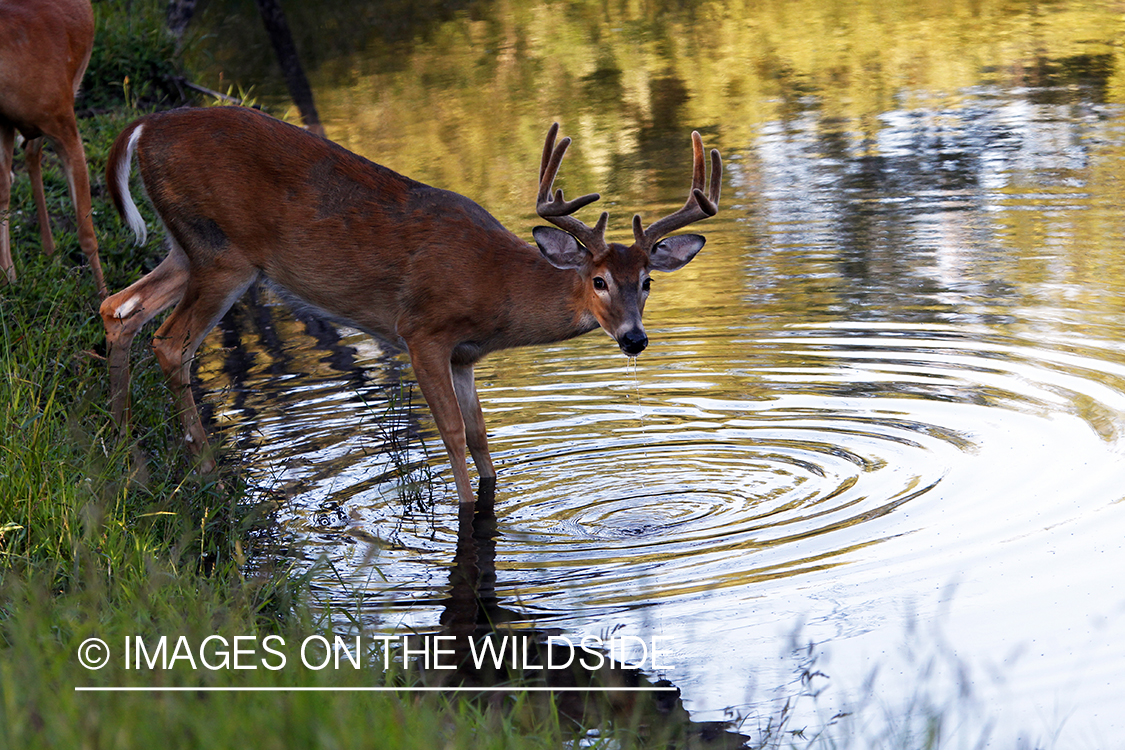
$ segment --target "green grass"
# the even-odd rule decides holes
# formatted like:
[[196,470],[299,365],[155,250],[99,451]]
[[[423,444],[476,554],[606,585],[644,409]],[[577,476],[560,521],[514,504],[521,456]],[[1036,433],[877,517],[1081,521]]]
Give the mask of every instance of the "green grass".
[[[44,173],[58,252],[50,259],[41,254],[28,180],[18,155],[10,219],[17,284],[0,286],[0,728],[0,748],[187,748],[214,747],[559,748],[571,728],[550,705],[519,696],[499,701],[456,700],[432,694],[327,692],[237,693],[95,693],[74,691],[78,686],[295,687],[346,688],[406,680],[374,668],[315,671],[294,665],[282,670],[193,669],[181,661],[173,669],[126,669],[122,656],[126,637],[185,639],[196,646],[209,636],[279,636],[290,644],[329,630],[324,614],[308,609],[305,579],[293,575],[285,559],[255,552],[256,539],[270,536],[272,508],[249,501],[235,465],[226,464],[216,477],[199,478],[189,471],[167,391],[149,353],[138,343],[133,359],[148,360],[134,370],[132,430],[126,443],[110,425],[104,339],[93,280],[81,260],[65,183],[49,148]],[[111,292],[123,288],[160,260],[152,250],[136,249],[107,201],[103,168],[114,135],[147,107],[169,102],[167,83],[178,71],[173,47],[160,28],[162,2],[97,2],[98,43],[79,106],[87,115],[80,122],[88,157],[101,258]],[[79,662],[79,647],[90,638],[102,638],[115,653],[104,669],[88,670]]]
[[103,0],[94,4],[96,21],[95,44],[76,106],[79,111],[102,111],[126,105],[137,107],[173,106],[182,102],[184,94],[178,81],[184,74],[176,42],[164,29],[164,16],[167,3],[150,0],[114,1]]
[[[207,636],[281,637],[291,648],[309,635],[330,632],[325,614],[309,608],[306,579],[293,574],[285,559],[254,547],[271,533],[271,507],[250,501],[234,464],[225,464],[216,478],[191,475],[162,376],[138,343],[133,359],[148,360],[134,370],[132,427],[129,442],[121,442],[110,424],[103,334],[92,277],[82,266],[66,186],[52,157],[45,172],[58,251],[51,259],[41,254],[27,177],[18,158],[11,214],[13,253],[20,280],[0,293],[0,748],[287,748],[291,747],[468,748],[562,748],[580,728],[561,716],[554,703],[524,693],[499,699],[458,699],[431,694],[346,692],[342,688],[403,683],[416,678],[378,668],[310,670],[292,662],[286,669],[193,669],[181,661],[172,669],[126,669],[122,652],[127,638],[180,638],[198,647]],[[105,198],[104,165],[113,137],[134,117],[179,95],[168,83],[180,73],[174,46],[160,30],[163,2],[97,2],[99,43],[79,106],[94,114],[81,120],[94,197],[94,220],[110,291],[121,289],[160,260],[153,250],[136,249]],[[942,718],[957,714],[944,704],[919,702],[893,736],[864,743],[861,728],[839,729],[853,718],[827,715],[824,730],[793,726],[788,704],[762,721],[757,733],[762,747],[944,747]],[[663,723],[642,700],[642,709],[615,716],[601,748],[700,746],[682,719]],[[330,688],[329,692],[255,692],[95,693],[74,691],[79,686]],[[80,645],[96,636],[115,652],[102,670],[85,669],[79,662]],[[426,484],[401,464],[405,502],[432,503]]]
[[[201,694],[77,693],[73,688],[86,685],[337,687],[384,684],[382,670],[269,670],[125,669],[120,652],[127,636],[185,638],[196,645],[209,635],[262,637],[273,633],[293,644],[328,627],[304,606],[304,580],[293,577],[282,560],[245,565],[257,532],[270,528],[269,510],[246,500],[236,468],[225,467],[215,479],[190,475],[166,391],[155,366],[140,367],[134,390],[134,443],[121,444],[110,425],[102,331],[91,277],[70,258],[77,247],[73,233],[58,232],[61,252],[49,260],[38,253],[32,216],[13,216],[20,282],[0,288],[0,727],[0,747],[216,747],[369,746],[375,737],[380,747],[559,747],[561,729],[550,713],[515,724],[518,711],[494,711],[433,696],[337,693]],[[145,259],[135,258],[123,232],[104,223],[117,221],[99,196],[99,232],[112,288],[138,273]],[[103,638],[118,654],[104,670],[86,670],[78,663],[78,646],[91,637]],[[83,131],[110,134],[114,128],[105,121]],[[105,154],[103,144],[94,144],[90,154]]]

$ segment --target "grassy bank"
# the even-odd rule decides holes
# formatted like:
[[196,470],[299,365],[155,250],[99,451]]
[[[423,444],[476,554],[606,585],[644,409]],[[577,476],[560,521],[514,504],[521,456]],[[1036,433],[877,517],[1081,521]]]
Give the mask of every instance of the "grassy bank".
[[[110,426],[102,337],[91,275],[67,257],[66,249],[78,250],[74,236],[60,238],[61,253],[55,259],[20,253],[21,282],[0,290],[0,722],[0,748],[170,748],[239,747],[558,748],[575,729],[548,706],[519,695],[480,703],[431,694],[348,692],[344,689],[402,683],[405,678],[368,665],[361,669],[308,669],[297,664],[295,647],[310,635],[329,634],[326,625],[304,606],[303,584],[283,566],[247,568],[243,563],[256,531],[270,527],[269,508],[257,507],[242,497],[236,467],[225,466],[217,480],[191,476],[171,422],[170,400],[152,363],[140,368],[134,395],[134,441],[120,444]],[[173,659],[168,669],[125,662],[126,641],[140,636],[152,647],[164,635],[169,657],[180,638],[192,645],[195,662]],[[270,670],[262,646],[238,668],[221,654],[231,654],[236,636],[260,645],[268,635],[285,640],[290,661],[286,669]],[[78,692],[76,688],[101,686],[200,688],[323,688],[327,692]],[[105,667],[83,667],[83,643],[97,637],[113,652]],[[125,257],[131,252],[113,228],[102,228],[103,248]],[[225,639],[208,650],[208,667],[198,647],[211,635]],[[100,221],[113,221],[106,206],[100,205]]]
[[[0,287],[0,727],[0,748],[246,747],[558,747],[565,733],[553,713],[521,711],[519,698],[498,711],[436,697],[389,693],[89,693],[74,690],[86,686],[221,688],[346,687],[381,685],[391,678],[376,670],[234,669],[173,662],[173,667],[136,670],[124,661],[126,637],[199,643],[209,636],[263,638],[270,634],[293,644],[324,629],[302,603],[302,584],[285,569],[256,566],[250,575],[244,563],[256,530],[269,529],[269,511],[244,499],[236,467],[225,467],[217,479],[191,476],[172,422],[171,402],[152,362],[140,368],[134,387],[134,423],[130,442],[122,443],[110,427],[104,345],[96,293],[88,270],[82,267],[66,186],[51,154],[46,175],[58,251],[51,259],[41,255],[28,178],[18,155],[10,221],[18,284]],[[120,289],[159,260],[152,242],[147,250],[135,249],[107,201],[103,170],[112,138],[127,123],[148,109],[177,103],[175,45],[162,33],[162,3],[97,2],[98,44],[79,105],[93,187],[95,220],[109,289]],[[103,669],[84,668],[79,649],[90,638],[100,638],[114,653]]]
[[[722,726],[690,727],[680,704],[660,706],[635,694],[573,709],[528,692],[462,697],[433,693],[361,692],[357,689],[408,685],[434,676],[379,667],[378,652],[360,668],[311,668],[299,663],[300,643],[333,633],[325,615],[308,604],[306,580],[292,573],[285,558],[255,548],[275,530],[270,504],[259,504],[243,486],[234,455],[214,478],[191,475],[168,394],[150,353],[136,344],[131,434],[122,442],[110,426],[104,340],[92,278],[82,266],[65,184],[52,158],[48,184],[59,251],[52,259],[41,255],[27,175],[20,159],[11,223],[19,283],[0,291],[0,748],[198,748],[215,747],[530,748],[735,747]],[[159,261],[158,239],[138,250],[106,200],[104,166],[112,139],[128,122],[146,111],[184,101],[177,47],[162,30],[164,1],[100,0],[98,44],[79,104],[93,187],[95,220],[108,287],[119,290]],[[955,730],[948,704],[921,697],[886,722],[895,733],[865,742],[865,716],[825,711],[821,730],[802,725],[794,708],[798,700],[814,704],[825,680],[810,649],[795,676],[795,694],[757,724],[755,741],[766,747],[938,747]],[[460,555],[466,580],[479,560],[473,555]],[[467,595],[456,600],[474,606],[478,568]],[[600,727],[599,740],[583,735],[588,725]],[[570,692],[571,703],[601,698]],[[90,692],[106,687],[139,689],[134,692]],[[878,698],[860,696],[879,712]]]

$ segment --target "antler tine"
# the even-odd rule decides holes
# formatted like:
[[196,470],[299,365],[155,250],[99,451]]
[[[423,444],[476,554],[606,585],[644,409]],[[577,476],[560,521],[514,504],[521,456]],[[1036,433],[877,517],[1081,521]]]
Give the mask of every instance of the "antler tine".
[[[542,184],[544,177],[547,173],[549,164],[555,149],[555,141],[559,128],[559,123],[555,122],[550,128],[547,135],[544,146],[539,174],[540,183]],[[568,137],[562,151],[565,153],[566,148],[569,144],[570,140]],[[554,172],[557,172],[558,167],[561,162],[561,155],[559,161],[554,166]]]
[[635,214],[633,221],[633,229],[636,243],[647,252],[651,250],[658,240],[671,232],[695,222],[715,215],[718,210],[721,188],[722,166],[721,157],[717,149],[711,149],[711,175],[707,194],[703,193],[705,178],[704,150],[701,135],[696,131],[692,131],[693,159],[692,184],[687,200],[682,208],[670,215],[656,221],[646,229],[642,228],[640,216]]
[[692,192],[703,189],[705,176],[704,151],[701,135],[696,131],[692,131],[691,135],[693,155]]
[[559,127],[558,123],[554,123],[549,130],[545,141],[540,170],[540,183],[537,198],[536,214],[572,235],[597,256],[607,251],[604,235],[608,219],[608,212],[603,212],[596,225],[592,228],[570,214],[600,199],[600,193],[588,194],[569,201],[564,200],[562,189],[558,189],[551,195],[553,183],[571,139],[566,137],[555,143]]
[[[540,187],[540,198],[543,198],[543,187],[544,177],[547,175],[549,167],[555,148],[555,139],[559,129],[559,125],[556,121],[550,128],[545,141],[544,146],[539,173]],[[554,165],[554,172],[556,172],[561,161],[561,156],[559,162]],[[553,182],[554,173],[552,173],[552,179],[548,183]],[[567,147],[569,144],[569,139],[567,139]],[[565,152],[566,145],[562,150]]]

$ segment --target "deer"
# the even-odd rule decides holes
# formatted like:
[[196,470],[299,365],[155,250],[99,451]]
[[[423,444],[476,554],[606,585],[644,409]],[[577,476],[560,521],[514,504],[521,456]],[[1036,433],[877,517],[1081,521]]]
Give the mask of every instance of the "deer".
[[0,269],[10,284],[17,280],[11,253],[8,214],[11,194],[12,166],[17,131],[25,138],[25,157],[37,209],[42,251],[53,255],[54,245],[42,179],[41,156],[45,140],[51,142],[62,164],[76,216],[79,244],[92,271],[99,296],[105,298],[107,291],[98,255],[98,244],[93,225],[89,178],[85,154],[74,111],[75,98],[91,56],[95,33],[94,14],[89,0],[5,0],[0,3]]
[[129,346],[140,328],[163,310],[176,306],[155,332],[153,348],[177,404],[185,441],[199,473],[210,473],[216,465],[190,389],[190,364],[205,335],[250,286],[260,279],[331,320],[405,348],[451,464],[459,503],[475,502],[466,461],[466,447],[482,481],[496,482],[473,367],[486,354],[502,349],[563,341],[602,327],[628,356],[637,356],[649,343],[641,320],[653,273],[679,270],[704,247],[703,235],[670,233],[717,213],[723,168],[718,150],[711,150],[711,172],[706,194],[704,150],[699,132],[693,132],[693,174],[688,199],[682,208],[644,228],[638,214],[633,220],[634,241],[628,245],[606,241],[607,211],[591,227],[572,214],[601,198],[595,193],[568,200],[552,187],[571,138],[557,140],[557,122],[547,132],[539,174],[536,214],[552,225],[533,228],[534,245],[516,236],[470,198],[407,178],[324,139],[255,110],[227,106],[162,112],[142,117],[121,131],[109,153],[106,178],[113,204],[142,245],[148,230],[131,196],[129,182],[134,159],[145,191],[167,234],[168,254],[153,271],[101,303],[110,375],[111,417],[122,431],[129,419]]

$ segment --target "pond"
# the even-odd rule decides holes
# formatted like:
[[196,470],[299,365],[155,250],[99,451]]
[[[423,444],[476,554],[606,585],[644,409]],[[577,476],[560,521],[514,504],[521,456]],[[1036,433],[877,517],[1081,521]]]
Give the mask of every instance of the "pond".
[[[1106,747],[1125,743],[1125,593],[1119,567],[1125,559],[1125,119],[1125,26],[1115,4],[1092,2],[590,2],[294,3],[285,4],[330,139],[419,181],[464,193],[530,241],[541,141],[554,120],[575,139],[559,178],[570,196],[600,191],[613,239],[628,239],[633,212],[648,222],[682,204],[690,181],[690,130],[723,153],[725,171],[720,214],[693,227],[708,244],[684,270],[655,278],[645,318],[651,346],[633,363],[600,330],[569,342],[493,354],[476,368],[498,478],[492,595],[510,625],[598,638],[610,633],[662,639],[665,665],[649,674],[674,683],[694,721],[728,720],[753,737],[788,701],[790,727],[854,738],[920,730],[941,715],[951,745]],[[359,334],[294,316],[263,292],[257,305],[238,306],[201,349],[198,373],[216,425],[264,496],[280,498],[279,521],[324,606],[376,631],[435,630],[449,604],[459,523],[452,474],[404,354]],[[214,86],[254,83],[257,99],[285,111],[286,94],[252,4],[212,1],[198,20],[196,49]]]

